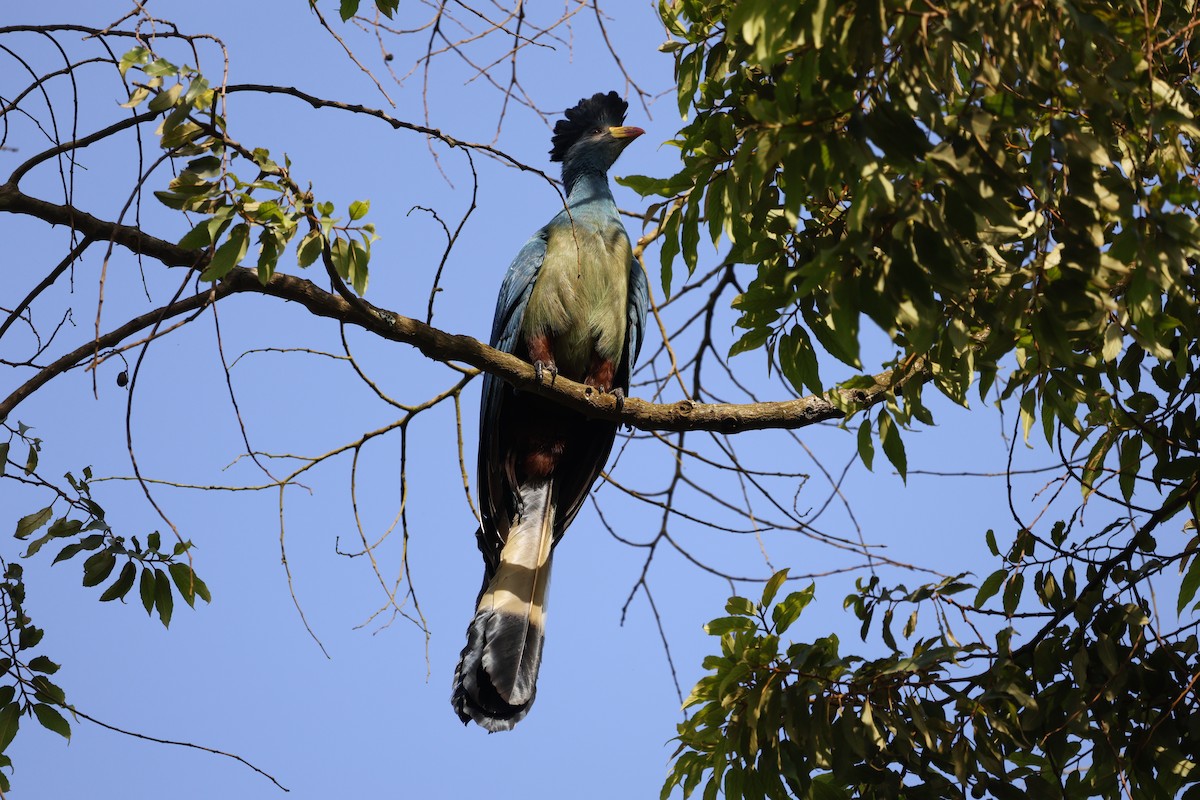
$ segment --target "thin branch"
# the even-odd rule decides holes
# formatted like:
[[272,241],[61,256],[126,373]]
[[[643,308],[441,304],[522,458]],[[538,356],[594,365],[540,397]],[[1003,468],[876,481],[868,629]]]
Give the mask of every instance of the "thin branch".
[[143,734],[121,728],[102,721],[83,712],[73,706],[64,706],[70,713],[111,731],[136,738],[157,743],[199,750],[232,759],[244,765],[269,780],[281,790],[285,792],[291,792],[288,788],[282,785],[275,777],[238,755],[208,747],[187,742],[164,739]]
[[85,237],[70,252],[12,311],[9,316],[0,327],[0,339],[22,313],[39,295],[53,284],[82,254],[93,241]]

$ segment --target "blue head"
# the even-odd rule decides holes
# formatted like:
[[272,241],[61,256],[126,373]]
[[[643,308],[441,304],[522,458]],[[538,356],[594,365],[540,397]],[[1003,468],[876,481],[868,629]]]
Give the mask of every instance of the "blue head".
[[550,160],[563,163],[563,178],[569,189],[575,176],[583,172],[595,172],[606,173],[629,143],[644,132],[641,128],[623,125],[628,105],[614,90],[582,99],[565,113],[565,118],[555,123]]

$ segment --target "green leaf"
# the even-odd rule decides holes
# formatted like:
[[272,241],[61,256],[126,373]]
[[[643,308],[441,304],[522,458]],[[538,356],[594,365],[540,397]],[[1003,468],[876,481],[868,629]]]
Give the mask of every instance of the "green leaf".
[[124,597],[132,587],[137,573],[134,561],[130,558],[125,564],[116,581],[107,588],[98,599],[102,602],[107,602]]
[[116,565],[115,555],[111,551],[105,550],[94,554],[84,561],[84,567],[83,586],[88,587],[95,586],[107,579]]
[[1020,601],[1023,588],[1024,578],[1023,573],[1017,572],[1010,576],[1005,587],[1003,597],[1003,607],[1006,614],[1011,616],[1016,610]]
[[28,624],[21,628],[18,638],[18,648],[22,650],[30,649],[37,646],[43,638],[44,634],[44,630]]
[[1109,430],[1099,437],[1092,449],[1083,467],[1080,479],[1082,491],[1085,497],[1093,491],[1096,483],[1102,473],[1105,459],[1114,442],[1115,433]]
[[48,506],[38,511],[23,517],[18,521],[14,535],[18,539],[24,539],[48,522],[52,517],[52,506]]
[[155,191],[154,196],[164,205],[174,210],[183,210],[186,204],[189,202],[190,198],[184,195],[175,192],[163,191]]
[[212,281],[218,281],[231,271],[245,256],[248,249],[250,229],[246,223],[239,223],[232,228],[228,239],[217,249],[207,267],[201,275],[201,280]]
[[155,604],[164,627],[168,627],[173,613],[173,600],[169,578],[165,572],[160,569],[155,569]]
[[727,614],[741,616],[753,616],[755,612],[755,606],[753,602],[747,598],[738,596],[734,596],[729,598],[726,604],[726,610]]
[[869,416],[865,416],[861,424],[860,424],[857,436],[857,448],[859,456],[864,465],[868,470],[872,470],[873,459],[874,455],[874,446],[872,434],[872,425]]
[[155,592],[156,584],[154,572],[151,568],[143,566],[139,580],[139,595],[145,609],[148,614],[152,613],[155,601]]
[[180,595],[190,607],[194,607],[196,592],[196,583],[197,579],[192,569],[185,563],[171,563],[168,569]]
[[228,224],[231,207],[226,206],[219,210],[219,216],[203,220],[178,241],[178,246],[187,249],[197,249],[206,247],[218,240]]
[[86,549],[83,542],[68,544],[57,554],[52,563],[55,564],[73,557],[83,550]]
[[39,655],[30,660],[28,664],[29,669],[48,674],[53,674],[58,671],[59,665],[53,662],[47,657],[43,655]]
[[755,620],[741,616],[728,616],[715,619],[704,626],[705,633],[715,636],[720,636],[735,630],[749,631],[755,629]]
[[363,243],[356,239],[337,238],[333,242],[330,249],[330,256],[338,275],[344,279],[349,281],[357,294],[364,295],[367,286],[369,253]]
[[120,107],[132,109],[137,106],[150,96],[150,90],[142,85],[134,88],[126,102],[120,104]]
[[0,752],[3,752],[12,741],[19,727],[20,711],[18,704],[14,702],[10,702],[0,709]]
[[1007,569],[998,569],[992,573],[984,580],[977,593],[974,603],[976,608],[982,608],[985,603],[998,592],[1008,574]]
[[184,101],[187,107],[194,107],[201,110],[211,108],[213,93],[210,89],[208,80],[202,76],[198,75],[191,82],[184,97]]
[[320,255],[325,243],[325,239],[318,228],[314,228],[305,235],[299,244],[297,250],[298,265],[303,268],[311,265]]
[[350,280],[355,292],[360,296],[365,295],[368,283],[369,245],[358,240],[352,240],[352,247],[353,257],[350,267]]
[[1123,333],[1119,325],[1111,323],[1105,328],[1104,335],[1104,341],[1102,351],[1102,357],[1104,361],[1109,362],[1115,361],[1119,356],[1123,347]]
[[70,726],[66,719],[53,707],[45,704],[34,704],[33,709],[34,713],[40,724],[45,728],[60,735],[69,740],[71,736]]
[[65,704],[65,694],[62,689],[53,683],[43,675],[37,675],[32,678],[31,683],[35,690],[35,697],[41,701],[61,705]]
[[352,250],[349,240],[342,238],[335,238],[330,244],[330,259],[338,276],[345,280],[349,277],[349,263],[352,256]]
[[766,343],[771,334],[771,329],[765,326],[750,329],[737,341],[731,346],[728,355],[731,357],[741,353],[759,349]]
[[39,449],[37,444],[31,444],[27,456],[26,463],[24,467],[24,471],[27,476],[33,474],[37,467],[39,458]]
[[264,228],[259,237],[260,253],[256,266],[258,277],[261,284],[265,286],[269,283],[275,271],[279,257],[282,253],[285,244],[281,239],[278,233],[272,228]]
[[615,177],[616,183],[632,190],[643,197],[650,195],[656,195],[669,198],[674,193],[670,185],[671,181],[664,181],[664,179],[637,175]]
[[689,199],[685,206],[680,225],[680,241],[682,255],[689,275],[693,274],[698,262],[699,226],[698,222],[701,206],[699,195],[694,193]]
[[32,541],[22,557],[25,558],[29,558],[36,554],[46,542],[50,541],[54,536],[49,532],[44,535]]
[[4,442],[0,444],[0,477],[5,474],[10,447],[10,442]]
[[60,518],[51,525],[48,531],[48,535],[54,537],[64,537],[73,536],[80,532],[83,527],[82,521],[74,519]]
[[1140,434],[1134,434],[1123,439],[1119,448],[1119,487],[1126,501],[1130,500],[1134,491],[1141,464],[1141,453],[1144,440]]
[[663,224],[662,245],[660,253],[660,282],[665,298],[669,299],[671,296],[674,260],[679,253],[680,243],[678,232],[681,215],[678,213],[678,209],[673,206],[668,210],[668,216]]
[[777,349],[780,369],[798,393],[803,393],[806,386],[815,394],[822,394],[823,388],[819,374],[817,358],[808,333],[801,325],[794,325],[790,332],[779,338]]
[[340,15],[343,22],[347,21],[357,13],[360,5],[360,0],[341,0],[340,9]]
[[918,620],[919,609],[914,609],[911,613],[909,618],[904,627],[902,634],[906,639],[911,637],[915,631]]
[[160,142],[161,147],[165,149],[181,148],[193,142],[205,130],[197,124],[185,119],[177,122],[177,117],[184,117],[189,110],[187,106],[179,106],[165,118],[160,128],[162,135]]
[[151,54],[143,47],[137,46],[123,54],[118,64],[118,68],[121,76],[123,77],[131,66],[144,64],[148,62]]
[[349,216],[351,221],[356,221],[366,216],[370,207],[370,200],[364,200],[362,201],[355,201],[350,204],[349,209]]
[[761,606],[764,608],[770,608],[778,591],[787,580],[789,569],[785,568],[776,572],[765,584],[761,600]]
[[174,107],[183,91],[183,85],[179,83],[172,85],[169,89],[160,92],[151,99],[147,107],[149,111],[158,112]]
[[775,626],[775,634],[781,635],[797,620],[804,609],[812,601],[815,591],[815,584],[810,584],[807,588],[801,591],[791,593],[772,610],[772,620]]
[[207,603],[211,603],[212,598],[210,591],[203,580],[201,579],[193,573],[193,582],[195,590],[195,595],[199,597]]
[[1193,556],[1189,567],[1182,581],[1177,602],[1177,614],[1181,614],[1186,606],[1191,602],[1200,586],[1200,552]]
[[153,77],[170,77],[178,74],[179,70],[175,65],[161,58],[150,63],[143,68],[143,72],[148,76]]
[[902,480],[906,482],[906,476],[907,466],[905,449],[898,429],[891,417],[886,411],[880,411],[878,427],[880,441],[885,454],[901,476]]

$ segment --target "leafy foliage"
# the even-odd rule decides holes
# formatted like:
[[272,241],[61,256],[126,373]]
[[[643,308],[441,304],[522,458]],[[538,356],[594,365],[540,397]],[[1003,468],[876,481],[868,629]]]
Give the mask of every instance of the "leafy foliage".
[[[3,753],[17,734],[22,717],[34,717],[43,727],[69,739],[71,734],[70,724],[57,709],[68,708],[63,690],[48,678],[60,668],[44,654],[33,655],[43,638],[43,630],[35,626],[25,611],[25,587],[22,567],[18,564],[8,564],[0,561],[4,571],[0,586],[0,612],[3,616],[3,629],[0,633],[0,674],[5,679],[0,685],[0,769],[12,767],[11,757]],[[8,791],[10,787],[9,777],[0,771],[0,791]]]
[[[163,116],[156,132],[167,157],[188,160],[166,189],[154,194],[167,208],[206,215],[178,242],[181,247],[206,251],[208,262],[200,278],[218,282],[245,258],[256,230],[258,247],[257,272],[262,284],[269,282],[288,246],[304,223],[308,229],[297,245],[298,266],[307,267],[328,247],[333,270],[360,295],[366,292],[371,243],[377,239],[373,223],[338,225],[333,203],[315,201],[311,191],[302,190],[292,177],[289,158],[280,166],[265,148],[248,149],[227,136],[225,118],[217,111],[222,95],[210,87],[205,77],[189,66],[178,66],[139,46],[125,53],[120,60],[121,74],[137,68],[146,76],[146,81],[136,81],[125,107],[136,108],[145,103],[147,111]],[[252,181],[241,180],[229,167],[241,156],[258,173]],[[354,201],[349,208],[350,222],[357,222],[369,211],[369,201]]]
[[[685,705],[699,707],[680,728],[680,749],[662,795],[681,785],[687,797],[703,782],[705,798],[722,791],[729,798],[948,797],[1153,797],[1194,796],[1200,776],[1195,770],[1200,748],[1195,711],[1187,697],[1199,661],[1195,633],[1174,641],[1150,637],[1147,616],[1138,604],[1113,605],[1100,614],[1018,648],[1011,647],[1012,627],[1001,628],[991,644],[958,645],[950,634],[918,640],[901,650],[885,621],[884,634],[894,652],[876,660],[844,654],[835,635],[784,646],[781,637],[813,598],[813,587],[770,605],[786,571],[771,579],[759,603],[733,596],[725,609],[731,616],[715,619],[706,630],[720,639],[721,653],[704,661],[709,674],[698,683]],[[883,603],[889,621],[897,604],[950,603],[970,586],[951,578],[935,586],[880,595],[875,580],[845,599],[868,628],[874,610]],[[1038,592],[1044,603],[1070,602],[1074,593]],[[912,637],[916,610],[904,633]]]
[[[981,398],[991,388],[1005,356],[1017,359],[1003,396],[1017,396],[1028,429],[1039,415],[1049,439],[1058,423],[1078,433],[1098,425],[1094,466],[1113,448],[1125,450],[1127,466],[1152,449],[1157,480],[1198,466],[1136,436],[1195,386],[1189,380],[1196,321],[1197,186],[1193,155],[1197,103],[1187,3],[1165,3],[1149,25],[1139,3],[1091,2],[1048,8],[1036,3],[810,3],[745,0],[664,0],[660,7],[676,62],[680,111],[691,117],[674,142],[683,152],[683,168],[668,179],[630,178],[629,187],[669,199],[653,207],[663,226],[664,285],[668,285],[677,252],[693,271],[699,238],[729,242],[728,261],[754,265],[756,274],[735,302],[745,333],[733,352],[766,347],[797,391],[821,390],[815,344],[850,368],[861,369],[859,335],[864,316],[892,337],[899,365],[929,358],[933,385],[955,402],[966,404],[970,384],[978,378]],[[1166,403],[1139,394],[1137,366],[1148,356],[1159,368],[1156,379]],[[898,421],[927,420],[919,386],[900,397]],[[1185,439],[1195,442],[1195,425],[1176,417]]]
[[193,545],[190,541],[179,540],[168,550],[164,549],[159,531],[148,533],[144,546],[136,536],[126,537],[115,534],[105,519],[104,509],[93,499],[91,489],[92,470],[85,466],[80,479],[68,472],[65,478],[74,495],[60,494],[51,504],[20,519],[14,532],[15,539],[29,541],[24,558],[34,557],[46,544],[69,542],[60,548],[52,563],[64,562],[84,553],[82,584],[86,587],[99,586],[116,573],[116,577],[98,597],[101,602],[123,600],[137,581],[141,601],[148,614],[156,612],[164,626],[169,626],[173,611],[172,583],[181,598],[191,607],[197,596],[209,603],[212,598],[207,586],[193,571],[188,554]]
[[[82,585],[94,588],[112,579],[97,598],[102,602],[124,600],[137,582],[141,601],[148,615],[156,613],[164,626],[170,625],[176,593],[191,607],[198,597],[210,603],[212,594],[190,565],[191,542],[181,541],[164,550],[159,532],[150,532],[142,545],[137,536],[125,537],[114,533],[106,521],[104,509],[93,499],[91,490],[92,470],[86,466],[78,478],[68,472],[64,478],[73,495],[57,489],[52,503],[19,519],[13,534],[16,539],[27,543],[23,558],[34,558],[47,544],[61,545],[52,563],[57,564],[87,553],[82,563]],[[72,711],[64,691],[48,679],[60,666],[44,655],[31,655],[43,638],[43,630],[35,626],[25,610],[25,589],[22,566],[0,562],[4,570],[0,590],[0,613],[4,614],[0,633],[0,738],[0,768],[13,766],[4,751],[17,733],[22,717],[33,717],[45,728],[70,739],[70,723],[60,710]],[[48,489],[54,487],[37,475],[37,456],[43,444],[25,424],[18,424],[0,448],[0,467],[16,466],[6,460],[15,443],[26,445],[28,454],[23,471],[27,481]],[[0,772],[0,792],[10,788],[7,776]]]
[[[1157,533],[1182,514],[1195,534],[1200,478],[1198,281],[1200,181],[1195,162],[1200,96],[1195,76],[1197,12],[1192,4],[1088,0],[1073,4],[933,2],[835,3],[762,0],[661,0],[679,87],[681,171],[668,179],[631,178],[628,186],[663,199],[653,207],[663,235],[664,288],[679,254],[692,271],[700,238],[727,245],[726,261],[752,266],[736,306],[744,333],[732,352],[763,348],[797,392],[822,391],[831,363],[863,371],[859,335],[868,321],[886,333],[896,352],[888,366],[922,370],[877,417],[858,424],[859,455],[870,468],[877,443],[902,477],[908,468],[900,428],[933,421],[922,390],[928,384],[965,406],[970,388],[1015,405],[1026,440],[1036,426],[1062,459],[1063,483],[1079,487],[1079,505],[1063,518],[1025,521],[1014,508],[1011,546],[1002,551],[992,530],[985,537],[997,564],[965,602],[965,576],[908,590],[871,579],[846,601],[862,621],[862,634],[892,653],[884,658],[844,655],[835,637],[785,647],[767,595],[755,606],[731,599],[730,617],[709,626],[722,645],[688,703],[699,708],[680,729],[681,746],[667,786],[732,797],[1173,796],[1196,782],[1196,600],[1200,538]],[[1177,624],[1154,609],[1149,581],[1176,570],[1182,575]],[[901,647],[892,624],[908,612],[904,638],[918,636],[920,611],[933,607],[938,630]],[[950,630],[948,609],[968,623],[966,645]]]

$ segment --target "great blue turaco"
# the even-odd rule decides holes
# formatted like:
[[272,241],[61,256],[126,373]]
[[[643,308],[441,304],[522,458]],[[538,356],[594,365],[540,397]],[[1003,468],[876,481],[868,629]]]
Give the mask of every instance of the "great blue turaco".
[[[518,391],[502,380],[486,374],[482,391],[477,479],[481,524],[475,536],[485,563],[483,584],[454,679],[452,704],[464,724],[472,720],[490,731],[508,730],[526,716],[534,700],[544,640],[546,601],[553,550],[574,518],[608,458],[617,430],[616,423],[591,419],[532,393]],[[490,340],[490,346],[528,360],[541,380],[563,376],[624,399],[643,337],[648,299],[646,275],[635,259],[609,186],[607,172],[627,145],[645,131],[623,125],[628,104],[613,91],[582,99],[554,127],[550,160],[561,163],[566,206],[524,245],[509,268],[500,289]]]

